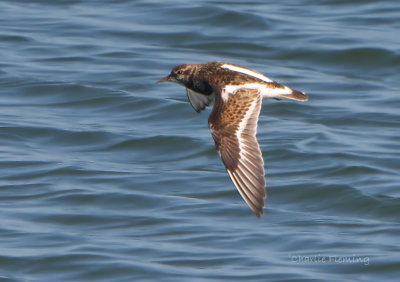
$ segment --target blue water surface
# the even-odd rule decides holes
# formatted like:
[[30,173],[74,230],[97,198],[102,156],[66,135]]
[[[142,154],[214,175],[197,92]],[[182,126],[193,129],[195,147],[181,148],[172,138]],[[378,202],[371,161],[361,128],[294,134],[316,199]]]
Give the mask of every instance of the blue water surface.
[[[400,29],[398,1],[211,1],[85,1],[81,0],[41,1],[3,0],[0,4],[0,277],[3,281],[246,281],[277,281],[300,280],[327,281],[396,281],[400,272],[400,160]],[[177,85],[155,83],[177,64],[224,61],[252,68],[280,82],[308,93],[309,102],[264,101],[259,121],[258,138],[264,156],[268,197],[264,216],[259,219],[253,215],[234,187],[216,151],[207,123],[210,108],[198,115],[188,104],[185,90]]]

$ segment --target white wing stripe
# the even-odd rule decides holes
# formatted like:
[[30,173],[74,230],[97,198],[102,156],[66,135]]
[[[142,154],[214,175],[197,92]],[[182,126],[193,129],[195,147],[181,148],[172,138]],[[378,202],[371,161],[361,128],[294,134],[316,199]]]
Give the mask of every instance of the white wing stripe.
[[266,82],[273,82],[273,80],[260,73],[256,72],[246,68],[241,67],[228,64],[225,64],[220,67],[223,68],[230,69],[230,70],[242,73],[257,78]]
[[237,132],[236,131],[236,135],[239,139],[240,143],[239,145],[242,146],[242,142],[241,138],[242,132],[246,129],[247,125],[247,124],[253,113],[256,107],[258,100],[259,99],[254,99],[254,100],[247,111],[246,114],[243,119],[239,125],[239,128]]
[[263,98],[284,98],[280,95],[290,94],[294,93],[292,89],[286,86],[283,86],[283,88],[279,87],[270,87],[266,84],[248,83],[249,84],[237,85],[226,85],[223,90],[222,93],[222,97],[225,102],[228,100],[228,96],[229,94],[234,95],[238,90],[242,88],[251,89],[257,89],[260,93]]

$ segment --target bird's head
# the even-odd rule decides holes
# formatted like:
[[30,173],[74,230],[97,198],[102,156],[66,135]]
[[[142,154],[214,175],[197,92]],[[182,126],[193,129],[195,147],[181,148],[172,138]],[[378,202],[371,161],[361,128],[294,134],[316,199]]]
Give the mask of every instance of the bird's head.
[[174,82],[185,86],[186,85],[188,84],[191,77],[192,72],[194,68],[194,65],[188,64],[184,64],[174,67],[169,75],[159,80],[158,82]]

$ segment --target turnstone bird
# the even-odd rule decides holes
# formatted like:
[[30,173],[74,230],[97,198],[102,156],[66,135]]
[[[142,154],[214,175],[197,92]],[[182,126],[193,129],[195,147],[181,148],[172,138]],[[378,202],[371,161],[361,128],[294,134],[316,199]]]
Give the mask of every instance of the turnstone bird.
[[277,100],[286,99],[291,100],[308,101],[306,94],[276,82],[260,73],[247,68],[232,64],[219,62],[209,62],[202,64],[184,64],[176,66],[169,75],[161,79],[160,82],[175,82],[185,87],[190,104],[197,113],[203,110],[215,99],[214,105],[208,120],[212,135],[218,152],[235,186],[244,200],[258,218],[263,213],[264,203],[266,196],[264,163],[261,150],[256,138],[257,124],[262,102],[262,99],[273,98]]

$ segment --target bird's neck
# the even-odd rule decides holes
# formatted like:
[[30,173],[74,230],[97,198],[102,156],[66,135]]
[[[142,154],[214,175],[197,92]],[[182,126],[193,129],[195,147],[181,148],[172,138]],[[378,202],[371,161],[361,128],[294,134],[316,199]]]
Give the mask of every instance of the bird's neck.
[[214,90],[209,81],[209,79],[206,74],[206,73],[202,72],[200,68],[194,67],[190,75],[187,83],[186,86],[187,87],[195,91],[204,95],[211,95],[214,91]]

